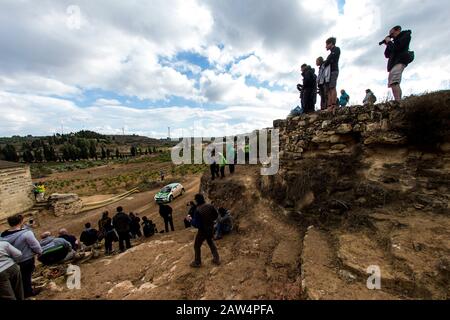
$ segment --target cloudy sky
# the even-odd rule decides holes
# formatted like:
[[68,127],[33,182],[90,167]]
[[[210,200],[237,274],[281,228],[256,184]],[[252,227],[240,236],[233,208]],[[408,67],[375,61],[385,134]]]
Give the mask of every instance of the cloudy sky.
[[325,40],[330,36],[336,36],[342,51],[340,77],[337,89],[346,89],[354,104],[362,102],[365,88],[371,88],[381,100],[387,98],[387,75],[383,49],[377,45],[392,26],[399,24],[413,31],[412,49],[416,52],[416,61],[405,71],[404,92],[409,94],[450,88],[450,47],[446,42],[450,37],[450,2],[445,0],[144,0],[124,1],[120,0],[0,0],[0,136],[25,135],[42,135],[86,129],[106,133],[140,134],[155,137],[165,137],[170,125],[173,137],[190,135],[219,136],[248,132],[254,129],[271,126],[273,119],[283,118],[299,103],[296,85],[300,80],[299,67],[302,63],[313,64],[318,56],[326,57]]

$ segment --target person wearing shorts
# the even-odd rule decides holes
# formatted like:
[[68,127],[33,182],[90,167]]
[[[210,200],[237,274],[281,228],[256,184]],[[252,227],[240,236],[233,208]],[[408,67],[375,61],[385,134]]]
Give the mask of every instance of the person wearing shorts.
[[402,31],[402,26],[396,26],[390,30],[389,35],[385,38],[384,43],[386,45],[385,56],[388,60],[387,71],[389,72],[388,83],[388,87],[391,88],[395,101],[400,101],[402,97],[402,90],[400,86],[402,79],[403,72],[407,66],[412,60],[410,56],[409,48],[411,40],[412,31],[408,30]]
[[394,66],[389,73],[388,82],[388,87],[391,88],[392,88],[397,85],[400,86],[402,80],[402,76],[404,71],[406,67],[406,65],[399,63]]
[[324,62],[324,67],[330,67],[330,80],[327,85],[328,99],[328,109],[333,112],[337,106],[336,100],[338,100],[337,95],[337,82],[339,74],[339,61],[341,53],[340,48],[336,46],[336,38],[333,37],[326,40],[326,49],[331,53]]

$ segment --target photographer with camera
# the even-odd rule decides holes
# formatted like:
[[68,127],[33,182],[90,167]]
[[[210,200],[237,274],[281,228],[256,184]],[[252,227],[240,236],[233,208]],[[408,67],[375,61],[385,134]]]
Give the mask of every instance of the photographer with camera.
[[414,59],[414,52],[409,51],[409,47],[411,40],[411,35],[412,31],[408,30],[402,31],[401,26],[396,26],[390,30],[389,36],[388,36],[378,44],[381,45],[386,44],[385,56],[388,60],[387,69],[389,73],[388,83],[388,87],[392,89],[393,94],[395,101],[400,101],[402,97],[402,91],[400,85],[402,79],[402,75],[405,69]]

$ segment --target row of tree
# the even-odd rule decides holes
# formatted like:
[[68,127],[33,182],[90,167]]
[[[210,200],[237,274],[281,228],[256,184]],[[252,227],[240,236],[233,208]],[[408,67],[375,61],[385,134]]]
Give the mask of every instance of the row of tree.
[[158,151],[156,147],[150,147],[143,149],[141,147],[131,146],[129,154],[120,152],[119,148],[111,149],[102,144],[100,153],[97,152],[98,146],[97,141],[93,139],[76,138],[70,143],[66,143],[59,149],[59,153],[52,145],[46,144],[40,144],[39,146],[23,143],[22,148],[23,152],[18,153],[14,145],[8,144],[3,148],[0,148],[0,159],[3,159],[7,161],[18,162],[21,160],[27,163],[39,162],[74,161],[100,158],[104,160],[124,158],[131,156],[132,157],[157,153]]

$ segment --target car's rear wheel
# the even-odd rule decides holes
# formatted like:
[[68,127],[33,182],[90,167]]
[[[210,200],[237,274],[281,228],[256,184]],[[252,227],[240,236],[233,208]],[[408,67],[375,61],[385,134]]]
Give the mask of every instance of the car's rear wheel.
[[184,195],[185,191],[184,187],[181,192],[181,196]]

